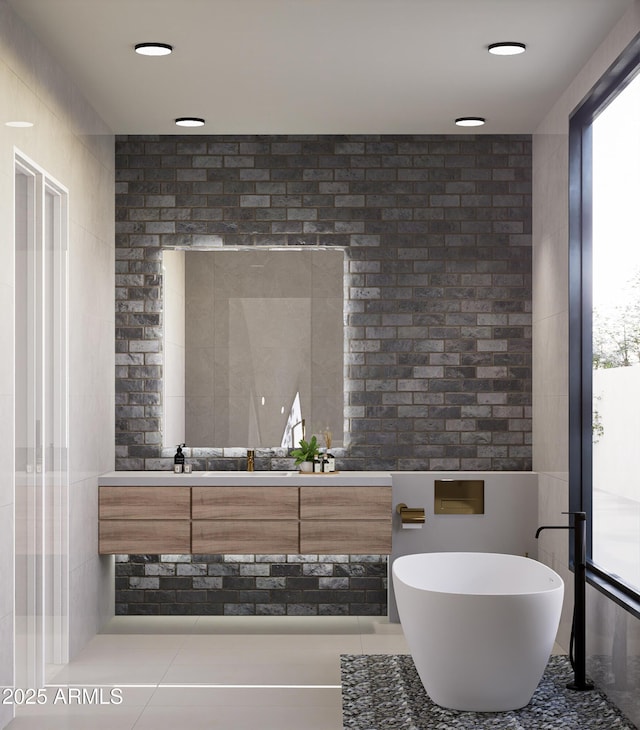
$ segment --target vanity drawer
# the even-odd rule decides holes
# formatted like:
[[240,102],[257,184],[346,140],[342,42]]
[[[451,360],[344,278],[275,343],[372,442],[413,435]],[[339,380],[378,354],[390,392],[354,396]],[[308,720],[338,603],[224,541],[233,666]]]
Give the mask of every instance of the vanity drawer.
[[178,554],[187,554],[191,552],[191,535],[190,522],[186,520],[136,520],[132,519],[118,520],[100,520],[99,527],[99,554],[159,554],[163,553]]
[[351,521],[339,520],[312,520],[300,522],[300,554],[328,553],[333,554],[337,553],[352,554],[391,554],[391,522],[390,518],[386,520],[355,520]]
[[192,519],[197,520],[241,520],[245,521],[253,519],[268,520],[298,520],[298,487],[194,487],[192,491]]
[[315,486],[301,488],[300,497],[300,550],[301,554],[316,553],[358,553],[387,554],[391,552],[392,517],[391,512],[391,487],[380,487]]
[[169,520],[190,519],[190,506],[191,502],[190,487],[116,487],[104,486],[99,488],[99,519],[104,520],[116,519],[121,520]]
[[380,487],[315,486],[300,488],[300,516],[302,520],[386,520],[391,527],[391,487]]
[[201,554],[222,553],[249,554],[298,553],[299,536],[297,520],[213,520],[209,521],[200,520],[192,522],[192,552]]

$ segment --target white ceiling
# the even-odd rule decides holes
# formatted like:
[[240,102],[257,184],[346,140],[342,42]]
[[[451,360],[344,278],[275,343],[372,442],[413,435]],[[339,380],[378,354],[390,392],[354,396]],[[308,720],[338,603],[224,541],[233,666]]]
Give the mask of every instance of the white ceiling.
[[[484,116],[488,120],[481,133],[531,133],[577,72],[634,0],[7,0],[75,80],[113,132],[123,134],[183,134],[172,122],[177,116],[203,116],[208,122],[196,134],[396,134],[457,132],[452,119],[461,116]],[[496,57],[486,53],[487,44],[506,40],[524,42],[529,48],[523,56]],[[159,58],[145,58],[133,53],[134,43],[156,41],[173,44],[174,54]]]

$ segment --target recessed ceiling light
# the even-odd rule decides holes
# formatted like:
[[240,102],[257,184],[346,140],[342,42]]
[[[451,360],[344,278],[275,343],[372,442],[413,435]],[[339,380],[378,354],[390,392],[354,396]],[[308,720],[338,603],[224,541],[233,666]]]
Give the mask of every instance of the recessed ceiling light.
[[33,122],[16,120],[12,121],[5,122],[5,126],[16,128],[28,128],[34,126]]
[[199,127],[204,125],[206,121],[202,118],[190,117],[184,117],[175,119],[175,125],[183,127]]
[[172,52],[173,48],[171,45],[163,43],[148,42],[146,43],[140,43],[135,45],[135,52],[141,55],[152,56],[159,56],[168,55]]
[[525,52],[527,46],[523,43],[517,42],[501,42],[488,45],[488,52],[495,55],[517,55]]
[[466,127],[472,127],[481,126],[485,124],[486,120],[480,117],[462,117],[456,119],[455,122],[456,125]]

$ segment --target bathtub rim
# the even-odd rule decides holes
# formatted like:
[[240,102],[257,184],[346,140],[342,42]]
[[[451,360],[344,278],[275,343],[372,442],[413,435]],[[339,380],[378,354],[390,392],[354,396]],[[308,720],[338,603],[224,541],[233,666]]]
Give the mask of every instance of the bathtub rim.
[[[396,557],[391,565],[392,579],[399,581],[412,590],[446,596],[485,598],[491,598],[524,597],[549,594],[559,590],[564,591],[564,581],[560,575],[549,566],[531,557],[506,553],[479,551],[439,551],[408,554]],[[508,590],[477,591],[473,590],[454,590],[428,586],[418,585],[406,579],[401,573],[402,565],[423,556],[431,556],[435,559],[439,556],[445,556],[459,558],[470,556],[479,556],[494,557],[498,556],[498,560],[505,559],[512,563],[519,562],[537,565],[536,569],[554,581],[547,586],[538,589]],[[400,560],[400,567],[395,566]]]

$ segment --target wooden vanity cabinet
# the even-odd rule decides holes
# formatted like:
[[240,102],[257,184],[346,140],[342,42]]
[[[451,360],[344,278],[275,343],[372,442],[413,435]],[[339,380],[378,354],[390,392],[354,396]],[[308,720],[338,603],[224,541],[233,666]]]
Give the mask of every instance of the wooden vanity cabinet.
[[189,487],[141,487],[125,486],[121,487],[101,486],[99,490],[99,554],[175,553],[183,554],[191,552],[191,496]]
[[300,488],[300,553],[360,553],[387,554],[391,552],[391,487],[381,487],[315,486]]
[[157,486],[100,486],[99,491],[99,552],[103,554],[225,554],[389,554],[391,550],[391,487],[317,486],[308,487],[288,486]]
[[192,494],[192,553],[220,553],[257,554],[264,553],[297,553],[299,541],[298,526],[298,487],[207,487],[193,487]]

